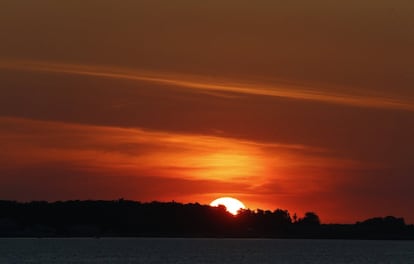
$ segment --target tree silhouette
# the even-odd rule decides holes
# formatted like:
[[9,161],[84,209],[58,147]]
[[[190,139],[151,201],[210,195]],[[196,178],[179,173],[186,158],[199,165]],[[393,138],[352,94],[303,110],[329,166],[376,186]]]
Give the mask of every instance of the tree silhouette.
[[299,219],[298,222],[300,224],[312,226],[317,226],[321,224],[321,222],[318,215],[316,213],[312,212],[306,212],[304,217]]
[[164,203],[158,202],[144,203],[120,199],[113,201],[70,201],[49,203],[41,201],[26,203],[20,203],[12,201],[0,201],[0,237],[57,237],[86,236],[93,237],[100,236],[191,237],[258,237],[281,238],[317,238],[414,239],[414,226],[405,224],[404,219],[392,216],[371,218],[353,225],[347,225],[321,224],[319,217],[315,212],[308,212],[296,221],[292,221],[290,214],[287,210],[277,209],[273,211],[259,209],[255,211],[247,209],[240,210],[239,214],[235,216],[229,213],[224,206],[213,207],[196,203],[190,204],[183,204],[175,202]]

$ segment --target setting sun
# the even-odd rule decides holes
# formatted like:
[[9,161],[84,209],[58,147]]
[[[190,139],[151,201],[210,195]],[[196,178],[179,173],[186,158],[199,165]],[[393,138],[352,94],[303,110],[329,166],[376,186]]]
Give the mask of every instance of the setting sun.
[[228,212],[234,215],[238,215],[237,214],[240,209],[244,209],[246,208],[244,204],[240,201],[234,198],[230,197],[222,197],[215,200],[210,203],[210,206],[217,206],[221,205],[225,206]]

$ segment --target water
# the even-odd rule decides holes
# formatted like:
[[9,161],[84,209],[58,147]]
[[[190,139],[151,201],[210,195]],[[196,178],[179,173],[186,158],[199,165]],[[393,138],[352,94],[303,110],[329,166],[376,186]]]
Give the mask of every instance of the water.
[[330,240],[294,240],[272,239],[175,239],[141,238],[65,239],[17,239],[0,239],[0,264],[17,263],[40,263],[44,264],[53,263],[63,264],[68,263],[143,263],[147,264],[154,263],[192,264],[197,263],[229,263],[233,264],[254,263],[383,263],[414,263],[414,241],[374,241]]

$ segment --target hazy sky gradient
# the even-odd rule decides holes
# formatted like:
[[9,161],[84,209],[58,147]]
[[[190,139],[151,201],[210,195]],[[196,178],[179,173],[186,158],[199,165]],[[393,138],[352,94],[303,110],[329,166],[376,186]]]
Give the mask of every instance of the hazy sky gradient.
[[301,214],[307,210],[315,210],[325,222],[350,222],[373,216],[388,215],[402,216],[413,223],[414,153],[414,5],[411,1],[349,1],[341,3],[328,1],[219,1],[197,2],[188,0],[176,1],[27,1],[0,1],[0,149],[0,199],[30,200],[35,199],[117,199],[121,197],[146,201],[154,200],[208,203],[221,195],[231,195],[242,200],[248,207],[269,209],[282,208]]

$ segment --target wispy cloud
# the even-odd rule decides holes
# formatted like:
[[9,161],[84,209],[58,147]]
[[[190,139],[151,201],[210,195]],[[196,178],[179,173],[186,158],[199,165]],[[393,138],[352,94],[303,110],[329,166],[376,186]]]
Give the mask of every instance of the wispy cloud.
[[[365,107],[391,109],[397,109],[409,111],[414,111],[414,102],[411,98],[405,99],[398,98],[391,96],[378,96],[374,94],[355,94],[335,92],[331,92],[311,86],[307,87],[296,85],[271,85],[267,84],[224,80],[213,80],[196,76],[160,72],[155,72],[117,67],[109,67],[93,65],[83,65],[29,61],[4,61],[0,63],[0,68],[31,71],[39,71],[91,76],[97,77],[140,81],[174,86],[188,89],[197,90],[204,93],[208,92],[218,96],[233,98],[229,94],[268,96],[275,97],[281,97],[300,100],[308,100],[317,101],[334,104],[338,104]],[[219,94],[221,93],[230,93],[228,94]]]
[[124,128],[104,126],[96,126],[6,117],[0,117],[0,145],[3,150],[0,154],[0,164],[5,167],[21,167],[52,163],[70,163],[72,168],[78,168],[90,171],[111,171],[129,175],[152,175],[202,180],[216,180],[226,182],[235,180],[253,185],[262,184],[275,177],[281,180],[289,175],[289,169],[307,167],[339,168],[356,166],[353,162],[326,157],[326,151],[305,146],[284,144],[267,143],[222,137],[148,130],[137,128]]
[[[136,128],[125,128],[71,124],[66,123],[2,117],[0,121],[0,145],[4,151],[0,155],[0,165],[16,167],[37,164],[60,162],[68,162],[74,164],[71,166],[92,170],[107,170],[116,171],[133,175],[155,175],[167,177],[192,178],[207,180],[213,179],[226,181],[241,177],[260,177],[264,164],[265,157],[262,152],[262,148],[267,144],[228,138],[202,135],[173,133],[160,131],[153,131]],[[299,146],[270,144],[266,147],[282,150],[302,148]]]

